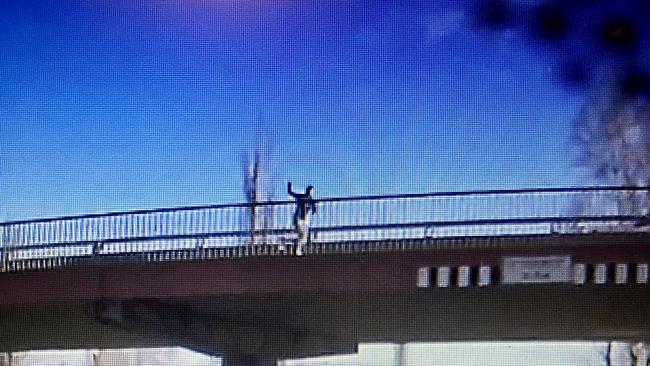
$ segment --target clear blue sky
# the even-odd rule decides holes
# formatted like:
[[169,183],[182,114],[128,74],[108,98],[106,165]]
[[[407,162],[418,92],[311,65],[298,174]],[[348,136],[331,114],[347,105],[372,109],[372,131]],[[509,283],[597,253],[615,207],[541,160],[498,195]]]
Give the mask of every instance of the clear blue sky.
[[555,61],[530,45],[531,41],[517,31],[489,33],[471,29],[466,8],[458,1],[369,2],[363,1],[153,0],[3,0],[0,7],[0,220],[120,210],[243,201],[241,154],[262,139],[272,146],[277,199],[285,199],[285,181],[292,180],[300,187],[313,183],[316,197],[366,194],[577,185],[569,141],[572,120],[581,105],[580,93],[563,88],[554,75]]

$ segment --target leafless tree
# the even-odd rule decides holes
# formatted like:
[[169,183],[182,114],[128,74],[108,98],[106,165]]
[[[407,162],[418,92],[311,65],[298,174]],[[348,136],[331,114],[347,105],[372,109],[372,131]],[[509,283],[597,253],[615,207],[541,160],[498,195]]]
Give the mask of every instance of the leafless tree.
[[244,183],[243,187],[246,200],[249,205],[248,216],[248,222],[251,240],[252,245],[257,244],[260,237],[265,241],[268,237],[269,229],[273,228],[273,206],[260,204],[272,200],[274,196],[273,179],[271,165],[271,151],[269,148],[257,147],[256,148],[243,154],[242,161]]
[[[647,187],[650,183],[650,110],[647,98],[626,94],[620,86],[622,77],[612,74],[603,79],[601,83],[590,90],[585,97],[585,102],[581,111],[575,122],[575,139],[580,149],[579,165],[587,170],[592,177],[600,184],[629,187]],[[596,202],[581,202],[578,209],[584,213],[591,212],[597,204],[601,213],[605,208],[611,213],[622,215],[646,215],[648,211],[648,192],[630,192],[616,193],[614,197],[598,197]]]

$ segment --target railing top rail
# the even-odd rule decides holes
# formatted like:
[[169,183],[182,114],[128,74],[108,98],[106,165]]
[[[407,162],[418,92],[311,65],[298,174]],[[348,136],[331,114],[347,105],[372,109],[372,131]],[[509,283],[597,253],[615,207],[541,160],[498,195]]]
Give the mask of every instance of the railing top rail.
[[[561,188],[557,187],[516,189],[482,190],[447,192],[412,193],[408,194],[376,195],[331,197],[314,199],[315,202],[330,202],[376,200],[401,199],[435,197],[448,197],[490,195],[532,194],[533,193],[573,193],[607,191],[649,191],[650,187],[624,186],[597,186],[593,187],[575,187]],[[177,207],[124,211],[119,211],[78,215],[74,215],[0,222],[0,227],[15,225],[84,219],[130,215],[138,215],[190,211],[244,207],[251,206],[247,203],[234,203],[232,204],[221,204],[194,206],[181,206]],[[284,200],[282,201],[272,201],[258,202],[256,206],[282,205],[293,204],[294,200]]]
[[[412,228],[440,228],[454,226],[499,225],[518,225],[551,223],[558,224],[567,223],[598,222],[634,222],[643,218],[645,216],[633,215],[609,215],[605,216],[586,216],[578,218],[569,218],[543,217],[508,219],[489,219],[454,221],[422,221],[405,223],[383,224],[351,225],[332,227],[319,227],[310,229],[316,233],[320,233],[337,231],[405,229]],[[37,247],[41,249],[48,248],[81,246],[99,243],[103,244],[158,241],[165,240],[204,239],[224,237],[250,236],[250,230],[240,230],[225,232],[209,232],[198,234],[186,234],[130,237],[126,238],[112,238],[97,240],[82,240],[70,242],[53,242],[36,246],[32,244],[20,245],[8,245],[3,248],[9,249],[33,249]],[[264,231],[258,230],[258,234],[284,234],[293,232],[293,229],[272,229]]]
[[561,188],[557,187],[541,188],[511,189],[489,190],[477,190],[449,192],[440,192],[418,193],[405,194],[383,195],[371,195],[363,196],[320,198],[314,201],[321,202],[352,201],[406,198],[445,197],[488,195],[526,194],[531,193],[575,193],[601,191],[643,191],[650,190],[650,187],[632,187],[610,186],[599,186],[597,187],[577,187]]

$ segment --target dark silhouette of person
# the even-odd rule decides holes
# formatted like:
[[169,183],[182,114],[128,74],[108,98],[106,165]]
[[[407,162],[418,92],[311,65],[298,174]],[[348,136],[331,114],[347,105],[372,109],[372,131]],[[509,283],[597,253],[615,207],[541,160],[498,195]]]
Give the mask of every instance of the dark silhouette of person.
[[298,235],[296,246],[296,255],[304,255],[304,247],[308,240],[309,235],[311,215],[316,212],[316,204],[311,195],[311,193],[313,186],[309,185],[306,189],[305,193],[299,193],[293,192],[291,182],[288,182],[288,194],[292,196],[296,202],[296,209],[293,218],[293,223]]

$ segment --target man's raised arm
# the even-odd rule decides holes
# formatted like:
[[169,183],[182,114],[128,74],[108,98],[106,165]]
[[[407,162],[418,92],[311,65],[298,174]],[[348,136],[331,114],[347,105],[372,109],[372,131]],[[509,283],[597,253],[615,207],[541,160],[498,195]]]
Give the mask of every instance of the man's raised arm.
[[288,194],[292,196],[293,198],[295,195],[293,191],[292,193],[292,186],[291,182],[288,182],[288,186],[287,184],[288,190]]

